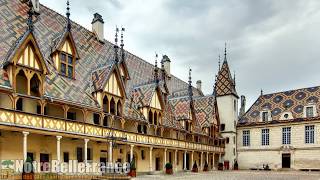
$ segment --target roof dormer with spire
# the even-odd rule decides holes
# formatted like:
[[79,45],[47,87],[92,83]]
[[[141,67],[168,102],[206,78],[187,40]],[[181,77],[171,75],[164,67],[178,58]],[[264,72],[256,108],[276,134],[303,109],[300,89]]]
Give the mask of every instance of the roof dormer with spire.
[[225,44],[224,60],[221,67],[220,66],[220,59],[219,62],[219,71],[216,80],[215,87],[214,92],[215,90],[215,95],[218,96],[233,95],[237,97],[238,97],[235,86],[235,79],[233,79],[231,74],[227,59],[227,53],[226,46]]

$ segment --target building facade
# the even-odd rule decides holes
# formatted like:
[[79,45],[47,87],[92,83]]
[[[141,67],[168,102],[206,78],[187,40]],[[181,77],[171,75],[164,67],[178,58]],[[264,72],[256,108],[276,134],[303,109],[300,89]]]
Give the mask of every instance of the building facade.
[[320,87],[312,87],[308,88],[286,91],[263,95],[263,93],[240,119],[237,127],[238,141],[238,160],[240,169],[264,169],[267,165],[271,169],[276,169],[289,168],[299,170],[316,170],[320,169],[320,158],[319,154],[320,146],[320,135],[317,131],[319,128],[319,120],[318,116],[319,108],[319,97]]
[[[237,101],[238,97],[235,88],[235,81],[231,76],[226,57],[218,76],[213,95],[204,95],[201,90],[201,82],[197,82],[197,88],[192,86],[191,69],[189,73],[189,81],[185,82],[174,76],[170,71],[170,60],[168,56],[163,56],[158,67],[158,57],[155,57],[155,66],[124,50],[124,29],[116,29],[115,43],[104,40],[103,26],[104,22],[100,14],[95,13],[92,23],[92,32],[70,20],[70,8],[68,2],[66,17],[34,1],[5,0],[1,3],[0,66],[0,160],[31,160],[44,163],[54,160],[67,163],[71,160],[75,160],[86,165],[97,162],[134,162],[138,172],[148,172],[163,171],[166,163],[172,163],[174,171],[190,170],[195,163],[201,171],[207,163],[210,169],[215,169],[219,162],[224,161],[231,169],[236,158],[236,137]],[[48,172],[53,171],[50,167],[41,166],[38,172]],[[2,167],[1,171],[10,172],[10,166]]]

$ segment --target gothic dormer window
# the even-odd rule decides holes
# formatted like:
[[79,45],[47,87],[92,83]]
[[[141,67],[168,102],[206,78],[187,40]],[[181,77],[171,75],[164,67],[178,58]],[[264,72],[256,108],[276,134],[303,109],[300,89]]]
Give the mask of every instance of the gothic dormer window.
[[7,62],[6,62],[5,66],[11,75],[9,79],[13,85],[14,91],[20,94],[24,94],[30,96],[35,96],[39,97],[43,95],[44,89],[43,85],[45,77],[48,71],[45,61],[40,50],[37,42],[31,30],[27,30],[18,40],[14,47],[12,47],[12,50],[8,56]]
[[53,57],[54,64],[60,75],[70,78],[75,78],[75,68],[76,60],[80,59],[79,58],[79,55],[72,35],[71,28],[69,1],[67,3],[67,6],[68,4],[66,16],[67,14],[67,23],[65,28],[63,32],[58,35],[53,41],[52,57]]

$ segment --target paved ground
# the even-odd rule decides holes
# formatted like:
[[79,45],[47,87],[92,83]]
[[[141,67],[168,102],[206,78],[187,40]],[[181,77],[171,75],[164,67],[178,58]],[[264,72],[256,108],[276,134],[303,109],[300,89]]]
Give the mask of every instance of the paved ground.
[[199,173],[193,173],[189,172],[183,173],[177,173],[173,175],[143,175],[133,179],[134,180],[148,180],[159,179],[168,180],[172,179],[173,180],[206,180],[320,180],[320,172],[306,172],[296,171],[282,172],[278,172],[250,171],[211,171],[213,172]]

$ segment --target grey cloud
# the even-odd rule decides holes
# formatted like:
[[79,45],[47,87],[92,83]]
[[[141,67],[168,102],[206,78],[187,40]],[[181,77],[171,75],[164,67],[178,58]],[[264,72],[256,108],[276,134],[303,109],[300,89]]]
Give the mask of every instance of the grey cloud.
[[[246,95],[250,106],[260,93],[260,87],[266,93],[318,85],[320,84],[318,68],[320,64],[320,53],[319,49],[320,41],[317,35],[320,30],[320,1],[314,0],[231,0],[129,0],[100,0],[94,1],[78,0],[72,2],[72,19],[90,29],[93,12],[98,12],[103,15],[105,21],[106,37],[112,41],[115,25],[123,25],[127,28],[126,37],[126,48],[131,52],[153,63],[153,58],[155,50],[161,54],[168,54],[172,61],[172,72],[182,79],[187,80],[189,66],[193,68],[193,76],[194,82],[200,78],[203,82],[204,93],[211,93],[215,75],[218,69],[218,54],[223,55],[224,42],[228,42],[228,61],[232,71],[236,71],[238,93]],[[53,1],[47,0],[40,0],[45,4],[61,13],[65,14],[65,0],[58,0]]]

